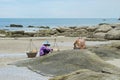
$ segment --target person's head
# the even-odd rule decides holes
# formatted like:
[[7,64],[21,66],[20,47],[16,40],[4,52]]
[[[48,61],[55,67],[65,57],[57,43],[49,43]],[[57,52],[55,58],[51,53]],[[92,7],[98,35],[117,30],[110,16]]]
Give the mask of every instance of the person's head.
[[50,46],[50,45],[49,41],[46,41],[42,44],[45,46]]

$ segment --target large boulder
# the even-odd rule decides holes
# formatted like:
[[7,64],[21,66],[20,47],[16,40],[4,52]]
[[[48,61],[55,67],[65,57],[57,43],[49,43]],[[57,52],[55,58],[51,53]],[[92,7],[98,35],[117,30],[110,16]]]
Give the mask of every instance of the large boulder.
[[88,31],[85,29],[79,29],[75,31],[78,35],[79,36],[86,37],[88,35]]
[[120,40],[120,30],[113,29],[108,32],[107,33],[105,36],[105,39],[112,40]]
[[104,38],[106,34],[107,33],[99,32],[98,33],[94,33],[93,37],[96,38],[103,38],[104,40]]
[[94,26],[90,27],[88,27],[87,30],[89,32],[93,32],[98,28]]
[[70,73],[77,70],[84,69],[88,69],[92,71],[100,73],[113,74],[118,74],[119,76],[120,72],[120,69],[108,63],[107,63],[99,57],[94,53],[91,52],[87,50],[65,50],[63,51],[62,51],[46,55],[47,56],[40,57],[26,61],[24,61],[16,63],[17,66],[25,66],[34,71],[41,74],[41,72],[48,74],[57,75],[61,75]]
[[105,25],[102,25],[98,26],[98,29],[96,29],[95,33],[100,32],[104,32],[105,33],[111,30],[113,28],[109,25],[103,24]]

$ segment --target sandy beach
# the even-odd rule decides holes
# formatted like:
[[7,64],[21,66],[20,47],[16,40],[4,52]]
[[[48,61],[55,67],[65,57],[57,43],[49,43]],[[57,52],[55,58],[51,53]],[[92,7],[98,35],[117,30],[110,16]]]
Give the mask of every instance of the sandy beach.
[[[28,79],[33,80],[48,80],[50,77],[40,75],[34,72],[33,72],[28,69],[24,67],[18,67],[11,65],[7,65],[16,61],[27,59],[28,59],[26,53],[28,47],[29,49],[30,39],[33,39],[33,43],[34,45],[38,50],[39,52],[39,48],[45,40],[47,40],[51,43],[51,47],[55,45],[56,43],[58,46],[58,47],[60,50],[71,49],[73,48],[73,43],[76,38],[75,37],[71,38],[72,37],[65,37],[67,38],[60,36],[62,37],[57,37],[57,42],[54,41],[54,37],[50,37],[46,38],[47,37],[33,38],[1,38],[0,41],[0,46],[1,44],[0,49],[0,80],[30,80]],[[89,46],[96,46],[100,44],[107,44],[112,42],[110,41],[101,41],[103,42],[95,41],[86,41],[86,45]],[[111,60],[113,61],[107,61],[110,63],[116,63],[116,65],[118,65],[120,60],[113,60],[115,61]],[[39,55],[36,56],[39,57]]]
[[[43,42],[47,40],[50,42],[51,46],[52,49],[54,46],[59,48],[61,50],[69,49],[73,49],[73,45],[74,41],[78,38],[76,37],[68,37],[60,36],[56,38],[56,42],[55,43],[55,39],[54,41],[55,37],[36,37],[32,38],[33,37],[25,38],[0,38],[0,46],[1,44],[0,49],[0,53],[21,53],[25,54],[25,53],[30,47],[30,39],[32,39],[33,44],[32,47],[37,48],[38,52],[39,50],[39,49]],[[104,44],[111,43],[111,41],[86,41],[86,46],[96,46],[100,44]]]

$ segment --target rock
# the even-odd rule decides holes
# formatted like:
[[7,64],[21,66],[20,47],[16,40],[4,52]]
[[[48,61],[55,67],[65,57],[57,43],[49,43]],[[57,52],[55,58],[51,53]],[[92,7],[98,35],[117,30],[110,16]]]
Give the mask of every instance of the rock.
[[97,54],[95,55],[97,55],[101,58],[105,60],[113,59],[120,58],[120,51],[119,53],[120,50],[119,50],[112,46],[112,44],[107,44],[107,45],[96,47],[98,48],[89,48],[89,50],[95,53]]
[[114,42],[110,43],[112,44],[107,45],[107,47],[113,48],[117,48],[118,49],[117,52],[120,48],[120,42],[118,41]]
[[85,29],[79,29],[75,31],[78,35],[79,34],[78,36],[86,37],[88,35],[88,31]]
[[95,33],[100,32],[106,33],[107,32],[111,30],[113,28],[109,25],[101,25],[98,27],[99,28],[95,30]]
[[37,28],[49,29],[51,28],[48,26],[41,26]]
[[35,28],[36,26],[29,25],[28,28]]
[[7,35],[3,34],[0,34],[0,37],[5,37]]
[[24,33],[24,31],[10,31],[6,33],[6,36],[11,37],[23,37]]
[[14,24],[10,24],[10,27],[23,27],[23,25]]
[[46,55],[47,56],[40,57],[26,61],[24,61],[16,63],[17,66],[25,66],[34,71],[40,74],[41,74],[41,72],[48,74],[55,75],[61,75],[70,73],[74,71],[84,69],[88,69],[95,72],[104,73],[102,72],[109,74],[120,74],[120,69],[108,63],[107,63],[99,57],[94,53],[91,52],[87,50],[63,50],[65,51],[61,51],[54,53]]
[[60,33],[62,33],[66,31],[68,29],[64,28],[56,28],[56,30]]
[[120,80],[120,76],[110,74],[102,73],[95,72],[90,70],[84,69],[83,70],[79,70],[71,73],[69,74],[64,75],[55,77],[48,80]]
[[107,23],[100,23],[99,26],[104,25],[110,25]]
[[98,28],[96,27],[88,27],[87,30],[89,32],[93,32]]
[[22,34],[23,36],[24,32],[25,31],[11,31],[12,34]]
[[[51,29],[46,29],[48,30],[39,30],[39,31],[35,36],[43,37],[46,36],[50,36],[54,34],[54,31],[53,33]],[[51,32],[52,32],[52,33],[51,34]]]
[[118,29],[119,31],[120,27],[120,23],[115,23],[117,24],[111,24],[111,27],[114,29]]
[[92,36],[95,38],[103,38],[104,40],[104,38],[106,34],[107,33],[99,32],[97,33],[96,33]]
[[7,32],[4,30],[0,30],[0,34],[5,34]]
[[112,40],[120,40],[120,30],[113,29],[111,30],[110,31],[106,33],[105,38],[105,39]]
[[24,37],[24,35],[20,34],[14,34],[10,37]]

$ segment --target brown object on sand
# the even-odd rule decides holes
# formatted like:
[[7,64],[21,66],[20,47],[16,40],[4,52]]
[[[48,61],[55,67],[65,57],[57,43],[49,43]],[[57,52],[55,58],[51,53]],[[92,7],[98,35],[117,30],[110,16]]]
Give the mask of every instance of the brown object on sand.
[[36,57],[38,51],[37,50],[37,49],[33,43],[32,39],[30,39],[30,42],[28,52],[26,52],[26,53],[28,57],[28,58],[32,58]]
[[37,53],[38,52],[30,52],[26,53],[28,57],[28,58],[32,58],[36,57]]

